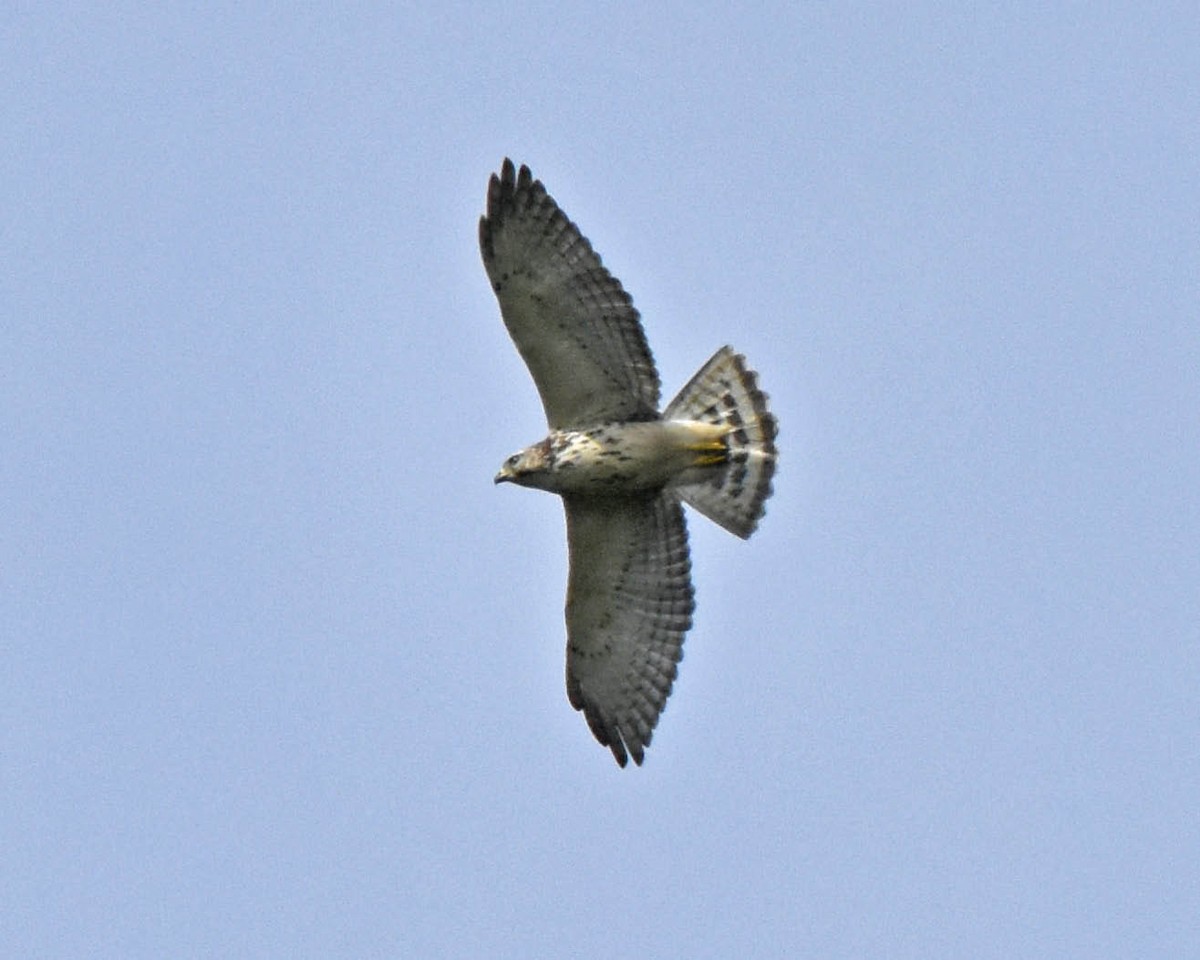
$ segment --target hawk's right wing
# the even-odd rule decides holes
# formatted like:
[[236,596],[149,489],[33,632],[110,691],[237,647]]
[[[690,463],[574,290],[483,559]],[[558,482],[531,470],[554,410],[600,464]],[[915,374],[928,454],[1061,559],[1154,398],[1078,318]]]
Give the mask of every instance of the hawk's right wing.
[[536,384],[552,430],[604,422],[656,419],[659,399],[659,378],[635,307],[617,279],[608,272],[593,248],[524,165],[518,172],[507,158],[498,177],[493,173],[489,183],[486,215],[480,219],[479,234],[482,257],[505,323]]
[[573,707],[583,712],[592,731],[601,744],[610,748],[619,765],[626,766],[628,752],[639,766],[659,716],[670,693],[694,606],[686,528],[681,505],[670,493],[635,499],[603,499],[565,496],[570,562],[566,615],[568,638],[566,676],[568,696]]

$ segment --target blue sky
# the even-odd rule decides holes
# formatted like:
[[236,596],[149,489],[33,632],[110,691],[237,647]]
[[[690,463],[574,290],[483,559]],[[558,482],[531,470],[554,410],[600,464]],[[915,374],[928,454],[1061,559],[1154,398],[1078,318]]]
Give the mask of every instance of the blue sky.
[[[634,8],[534,3],[522,7],[18,5],[0,15],[0,621],[0,954],[63,957],[1108,957],[1196,955],[1200,938],[1200,506],[1200,73],[1200,22],[1189,5],[759,5],[753,13],[697,3]],[[641,309],[669,397],[720,343],[732,342],[758,370],[780,422],[781,467],[764,525],[748,544],[691,517],[698,611],[676,688],[642,769],[619,770],[567,703],[563,685],[565,546],[561,508],[549,495],[491,485],[501,459],[544,432],[538,396],[503,328],[475,249],[487,178],[505,155],[529,164],[590,238]]]

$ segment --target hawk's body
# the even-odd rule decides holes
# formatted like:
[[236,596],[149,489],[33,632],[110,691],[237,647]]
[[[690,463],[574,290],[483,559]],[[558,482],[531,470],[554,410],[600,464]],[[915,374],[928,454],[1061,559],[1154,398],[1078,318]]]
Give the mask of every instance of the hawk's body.
[[501,471],[501,479],[512,480],[556,493],[601,496],[627,495],[658,490],[687,476],[691,468],[702,466],[706,458],[711,463],[724,462],[726,428],[720,425],[697,422],[655,420],[598,424],[587,428],[555,431],[543,442],[513,456]]
[[509,458],[496,478],[561,494],[566,508],[570,566],[566,612],[568,637],[567,688],[571,704],[584,713],[595,736],[624,767],[629,753],[639,765],[672,686],[694,605],[685,524],[680,502],[684,501],[740,537],[750,536],[762,514],[775,464],[775,423],[744,359],[726,346],[717,352],[662,413],[658,413],[659,379],[635,308],[618,281],[610,275],[585,239],[524,165],[518,173],[508,159],[489,185],[486,215],[480,221],[480,249],[507,328],[534,377],[552,432],[546,439]]

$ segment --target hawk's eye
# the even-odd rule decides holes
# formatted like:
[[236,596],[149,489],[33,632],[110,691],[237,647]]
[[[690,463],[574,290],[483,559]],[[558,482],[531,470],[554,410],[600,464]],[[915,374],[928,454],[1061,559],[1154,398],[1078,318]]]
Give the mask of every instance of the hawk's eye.
[[507,466],[512,467],[516,467],[520,459],[520,454],[514,454],[508,458],[507,462]]

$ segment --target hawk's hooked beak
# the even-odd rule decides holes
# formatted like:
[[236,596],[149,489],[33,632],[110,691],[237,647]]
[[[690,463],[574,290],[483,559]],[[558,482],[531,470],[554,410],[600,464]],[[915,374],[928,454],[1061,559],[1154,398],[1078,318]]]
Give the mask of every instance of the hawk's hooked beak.
[[514,454],[502,463],[498,473],[494,476],[494,484],[498,484],[504,482],[515,482],[518,473],[516,468],[520,458],[520,454]]

